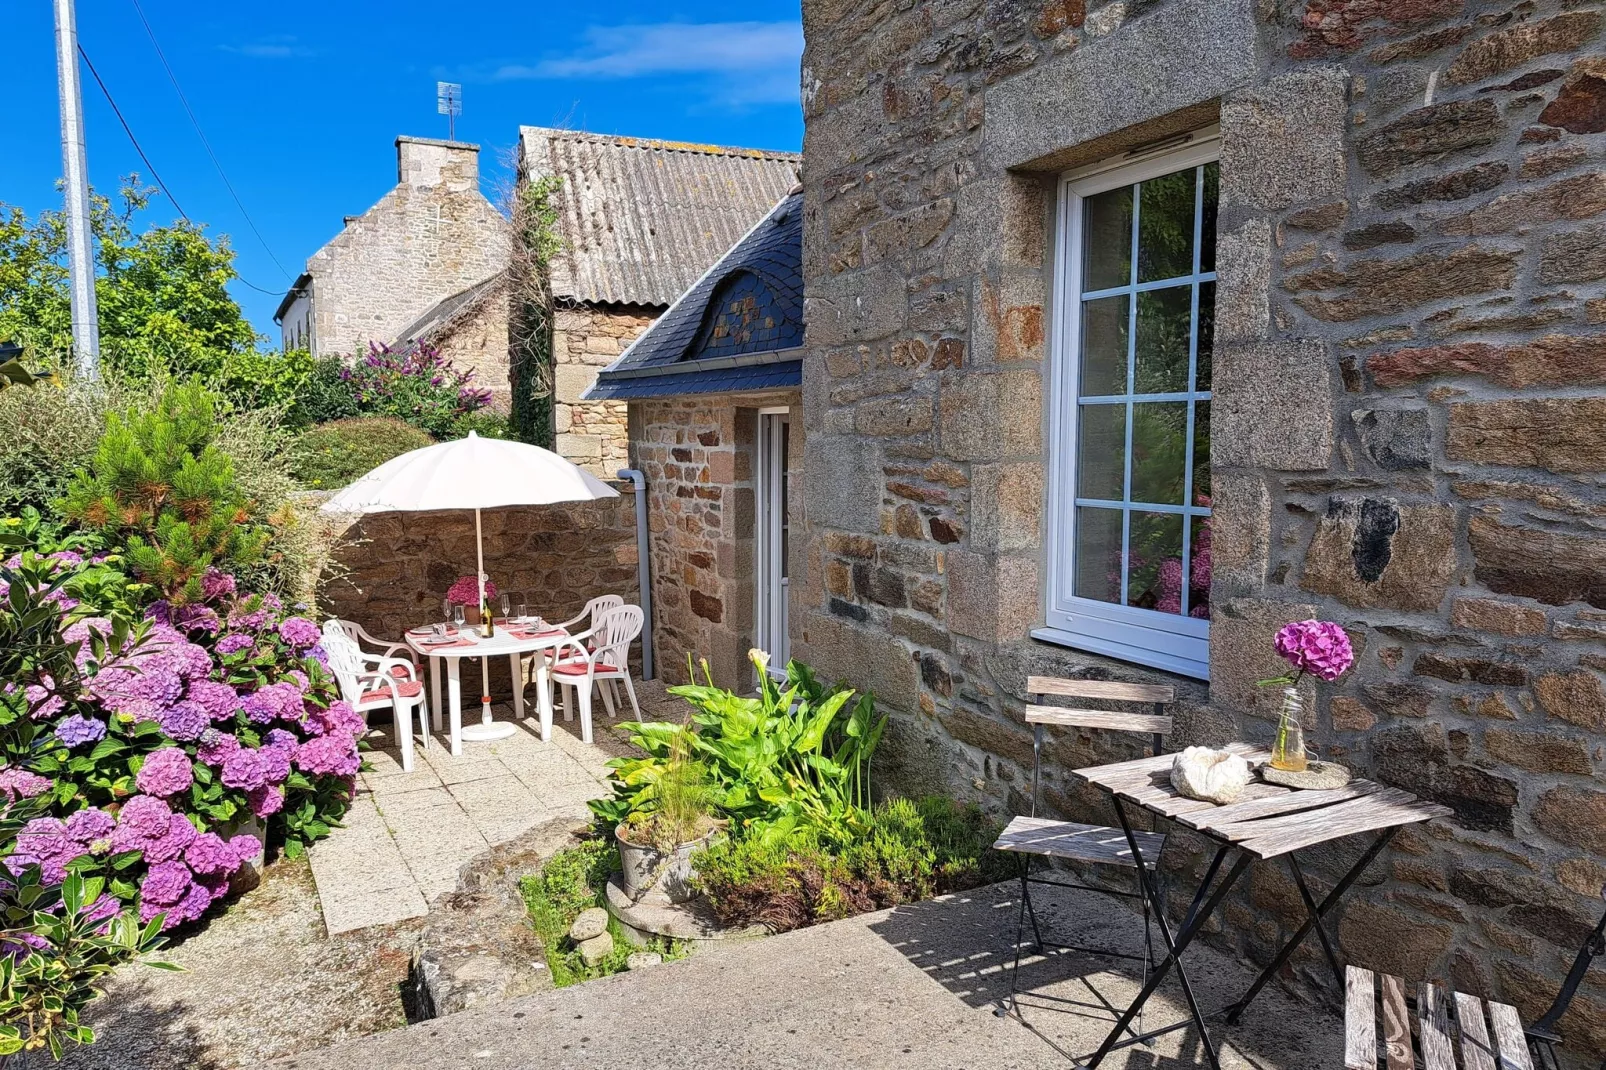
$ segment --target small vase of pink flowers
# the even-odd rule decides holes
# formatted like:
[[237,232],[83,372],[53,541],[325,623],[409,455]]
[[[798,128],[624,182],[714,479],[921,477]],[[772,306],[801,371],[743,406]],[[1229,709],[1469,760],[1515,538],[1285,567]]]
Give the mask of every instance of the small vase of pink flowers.
[[1291,772],[1304,772],[1307,767],[1301,716],[1304,705],[1297,687],[1304,676],[1309,674],[1326,681],[1335,680],[1352,666],[1355,652],[1347,635],[1338,623],[1312,620],[1287,623],[1275,634],[1274,643],[1275,650],[1295,669],[1293,673],[1259,681],[1262,686],[1283,686],[1283,699],[1276,736],[1269,765],[1274,769]]
[[[460,577],[449,587],[446,598],[451,604],[463,606],[465,622],[471,625],[479,625],[481,615],[481,607],[478,577],[472,573]],[[489,605],[498,593],[495,585],[488,577],[484,583],[486,604]]]

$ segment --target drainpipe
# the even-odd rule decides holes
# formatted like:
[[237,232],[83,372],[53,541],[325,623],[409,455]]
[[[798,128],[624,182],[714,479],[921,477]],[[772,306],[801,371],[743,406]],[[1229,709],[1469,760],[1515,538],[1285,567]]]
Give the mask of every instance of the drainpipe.
[[617,472],[618,478],[630,480],[634,484],[637,534],[638,562],[638,583],[644,619],[642,641],[643,663],[643,680],[655,680],[653,650],[653,622],[648,541],[649,537],[647,509],[646,484],[644,473],[635,469],[622,469]]

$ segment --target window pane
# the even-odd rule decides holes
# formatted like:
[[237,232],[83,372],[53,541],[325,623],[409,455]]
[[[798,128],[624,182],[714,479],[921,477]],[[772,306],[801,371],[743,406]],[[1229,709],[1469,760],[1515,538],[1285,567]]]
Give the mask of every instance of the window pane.
[[1123,294],[1083,303],[1083,331],[1079,396],[1121,395],[1127,392],[1128,343],[1130,296]]
[[1213,281],[1199,285],[1198,333],[1196,363],[1196,384],[1194,389],[1201,393],[1210,392],[1213,357],[1213,332],[1216,285]]
[[1073,590],[1076,596],[1116,604],[1120,603],[1122,529],[1123,514],[1119,510],[1079,507],[1076,511],[1075,581]]
[[1201,273],[1215,272],[1215,253],[1218,201],[1219,169],[1217,162],[1204,165],[1200,269]]
[[1209,589],[1212,571],[1210,518],[1205,516],[1191,518],[1192,540],[1189,583],[1188,615],[1199,619],[1210,619]]
[[1193,286],[1183,286],[1142,292],[1138,295],[1137,318],[1137,343],[1135,349],[1135,393],[1181,393],[1188,389]]
[[1138,281],[1143,282],[1188,276],[1193,273],[1193,242],[1197,174],[1194,168],[1141,182],[1139,225],[1139,264]]
[[1188,406],[1186,402],[1134,403],[1133,413],[1131,501],[1182,506],[1184,490],[1183,479],[1186,464],[1186,419]]
[[1181,614],[1182,580],[1181,554],[1182,548],[1182,515],[1176,514],[1135,512],[1131,514],[1131,547],[1128,565],[1128,605],[1175,614]]
[[1194,424],[1193,489],[1195,506],[1210,507],[1211,486],[1209,461],[1210,457],[1210,401],[1195,402]]
[[1126,405],[1119,403],[1080,405],[1080,424],[1077,497],[1119,501],[1123,499],[1125,475],[1125,435]]
[[1092,291],[1130,284],[1133,187],[1127,186],[1088,197],[1085,202],[1083,292]]

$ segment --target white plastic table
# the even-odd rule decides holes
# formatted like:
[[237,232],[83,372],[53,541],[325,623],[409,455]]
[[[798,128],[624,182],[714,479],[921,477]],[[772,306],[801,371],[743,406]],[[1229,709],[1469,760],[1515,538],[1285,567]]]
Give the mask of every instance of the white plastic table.
[[[547,624],[541,631],[551,630],[554,634],[518,639],[499,624],[493,637],[485,638],[466,627],[457,633],[458,637],[474,640],[472,645],[451,645],[432,647],[424,641],[432,636],[406,633],[406,644],[421,657],[429,659],[431,707],[435,729],[441,729],[442,697],[441,677],[443,660],[447,679],[447,697],[450,722],[450,749],[454,756],[460,755],[462,740],[481,742],[505,738],[516,730],[514,724],[493,721],[489,691],[489,663],[492,658],[506,658],[511,669],[515,716],[520,719],[526,716],[520,669],[521,656],[533,653],[538,655],[535,659],[541,739],[549,743],[552,730],[553,710],[549,664],[545,652],[560,646],[569,640],[569,633]],[[476,658],[481,660],[483,689],[481,722],[462,726],[462,693],[460,667],[462,658]]]

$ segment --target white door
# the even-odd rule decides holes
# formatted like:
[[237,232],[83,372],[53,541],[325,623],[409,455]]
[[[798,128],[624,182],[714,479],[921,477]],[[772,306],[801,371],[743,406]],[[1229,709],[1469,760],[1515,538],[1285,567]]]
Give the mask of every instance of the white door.
[[761,411],[759,415],[756,495],[758,504],[756,537],[757,561],[757,604],[755,645],[770,655],[771,673],[783,673],[789,657],[788,616],[789,513],[788,506],[789,418],[787,410]]

